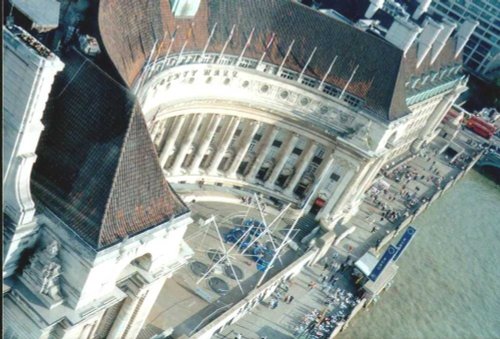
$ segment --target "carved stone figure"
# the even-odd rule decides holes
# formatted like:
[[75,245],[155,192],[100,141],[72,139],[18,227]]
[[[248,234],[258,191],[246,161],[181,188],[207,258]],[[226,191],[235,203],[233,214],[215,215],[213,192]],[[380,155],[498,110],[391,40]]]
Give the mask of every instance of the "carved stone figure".
[[59,245],[56,241],[52,241],[45,249],[36,251],[30,261],[30,264],[23,272],[20,279],[31,291],[37,295],[44,304],[50,308],[63,302],[63,299],[60,293],[59,278],[61,271],[61,265],[58,257],[59,249]]

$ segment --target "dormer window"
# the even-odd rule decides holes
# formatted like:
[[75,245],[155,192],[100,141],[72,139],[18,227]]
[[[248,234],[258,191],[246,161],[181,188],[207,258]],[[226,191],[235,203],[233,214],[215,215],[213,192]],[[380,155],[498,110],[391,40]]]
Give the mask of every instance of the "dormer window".
[[198,10],[200,4],[200,0],[169,0],[170,6],[172,12],[176,18],[185,18],[194,17]]

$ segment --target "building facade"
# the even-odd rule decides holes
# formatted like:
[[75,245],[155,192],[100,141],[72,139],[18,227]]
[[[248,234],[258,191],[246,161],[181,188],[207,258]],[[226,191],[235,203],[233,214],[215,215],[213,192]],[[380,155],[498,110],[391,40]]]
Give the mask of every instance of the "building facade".
[[46,102],[50,92],[55,75],[63,69],[64,65],[59,58],[20,27],[9,28],[3,27],[4,45],[4,61],[5,71],[4,100],[3,109],[4,113],[3,164],[3,184],[4,192],[3,209],[5,222],[4,229],[3,264],[3,274],[11,275],[21,252],[32,244],[30,239],[35,227],[35,205],[32,198],[29,184],[33,165],[36,160],[35,152],[43,126],[41,121]]
[[[115,81],[75,50],[63,54],[64,63],[24,29],[13,25],[4,28],[6,79],[4,109],[5,134],[4,171],[4,255],[3,259],[4,338],[135,338],[166,280],[189,259],[193,252],[182,239],[188,225],[192,222],[187,208],[167,183],[162,173],[141,112],[134,99]],[[107,100],[106,94],[115,90],[116,96]],[[117,110],[113,115],[108,114],[112,109]]]
[[[192,17],[177,20],[175,14],[165,17],[170,29],[151,42],[151,48],[144,53],[145,66],[129,79],[141,103],[166,176],[181,193],[187,186],[191,192],[200,182],[202,191],[215,192],[230,189],[241,194],[257,192],[275,201],[290,202],[313,213],[326,229],[331,229],[341,219],[346,220],[353,214],[364,193],[382,166],[405,154],[413,146],[413,152],[434,137],[439,122],[457,97],[464,90],[467,79],[460,67],[461,44],[457,41],[468,34],[460,27],[451,38],[457,26],[428,19],[421,26],[396,20],[385,38],[362,31],[296,4],[277,5],[271,2],[267,7],[259,5],[243,5],[239,13],[231,5],[223,9],[239,19],[232,24],[221,26],[223,12],[216,5],[202,4]],[[294,16],[281,28],[271,26],[269,13],[300,13],[304,16]],[[310,206],[302,206],[315,185],[319,185],[318,193]],[[291,33],[291,26],[304,28],[302,41]],[[356,51],[345,42],[350,39],[360,42]],[[263,18],[259,25],[252,21],[252,14]],[[370,59],[362,58],[370,49],[374,54]],[[314,20],[315,28],[307,28]],[[203,25],[203,34],[199,30],[198,25]]]
[[479,22],[479,26],[474,31],[467,43],[464,49],[464,65],[480,76],[490,80],[494,80],[498,78],[500,74],[500,7],[497,0],[463,0],[457,1],[435,0],[430,5],[429,12],[441,17],[446,18],[458,23],[470,20]]
[[[296,3],[278,0],[255,1],[189,0],[152,2],[100,0],[96,17],[86,18],[97,22],[102,59],[89,60],[69,43],[59,49],[64,69],[54,78],[62,63],[51,66],[34,122],[41,137],[31,138],[28,154],[36,153],[36,163],[18,170],[23,176],[9,174],[17,167],[10,166],[4,174],[4,188],[14,184],[26,190],[32,224],[29,232],[13,228],[5,244],[13,248],[13,239],[22,239],[23,246],[4,269],[6,338],[136,338],[164,282],[193,254],[182,238],[191,221],[187,207],[166,180],[181,193],[216,197],[222,191],[243,196],[259,192],[270,204],[290,203],[315,217],[329,237],[321,250],[315,248],[294,270],[317,258],[334,240],[331,230],[351,217],[381,168],[423,147],[439,133],[438,125],[468,81],[461,68],[461,52],[472,29],[427,19],[420,24],[400,18],[382,35],[334,19]],[[16,120],[9,138],[9,146],[23,136],[23,123]],[[15,146],[3,163],[12,163],[16,152]],[[11,199],[12,211],[22,211],[20,204]],[[206,338],[216,331],[216,327],[201,331]],[[4,207],[4,214],[16,221],[15,214]],[[4,86],[13,93],[13,81]],[[277,286],[278,281],[270,283],[269,291]]]

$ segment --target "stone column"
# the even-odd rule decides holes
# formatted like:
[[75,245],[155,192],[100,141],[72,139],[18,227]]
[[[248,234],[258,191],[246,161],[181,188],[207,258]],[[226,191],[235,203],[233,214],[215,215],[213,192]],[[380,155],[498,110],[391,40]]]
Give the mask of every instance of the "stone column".
[[171,153],[173,147],[183,125],[186,118],[186,115],[182,115],[175,118],[174,126],[172,128],[172,132],[168,137],[163,148],[159,159],[161,167],[164,168],[165,165]]
[[311,160],[317,148],[317,144],[312,140],[310,140],[308,145],[304,151],[301,157],[296,165],[296,170],[284,192],[286,194],[292,195],[295,187],[299,182],[303,175],[303,174]]
[[[333,163],[334,158],[333,155],[333,151],[329,150],[325,151],[325,155],[321,164],[317,170],[314,177],[318,179],[322,177],[325,172],[330,170]],[[325,176],[322,181],[319,184],[320,189],[322,187],[324,182],[328,179],[328,176]]]
[[293,133],[288,139],[283,146],[283,150],[280,152],[278,160],[274,167],[270,176],[266,182],[266,186],[270,188],[274,187],[274,183],[278,177],[282,170],[284,166],[298,139],[298,134]]
[[360,196],[364,194],[367,189],[373,184],[373,180],[375,179],[381,168],[384,162],[384,158],[380,158],[382,159],[377,160],[369,170],[369,172],[365,177],[362,182],[358,185],[357,186],[358,188],[354,195],[354,196],[353,200],[357,200]]
[[217,128],[222,118],[222,115],[214,115],[211,120],[209,125],[203,137],[203,139],[198,148],[190,166],[188,171],[192,174],[195,174],[199,172],[199,167],[207,151],[211,141],[215,134]]
[[203,117],[200,113],[194,117],[192,122],[189,127],[188,134],[182,143],[179,150],[176,155],[174,163],[171,169],[171,175],[177,175],[187,154],[197,133]]
[[136,307],[140,299],[140,297],[133,296],[129,296],[125,301],[120,310],[107,337],[109,339],[122,339],[124,333],[128,324],[130,321]]
[[432,134],[435,129],[439,124],[451,107],[459,94],[454,91],[444,96],[428,118],[428,121],[422,130],[419,137],[415,140],[411,147],[412,152],[418,152],[424,143]]
[[227,172],[228,177],[236,177],[236,173],[241,163],[245,156],[252,141],[260,126],[260,123],[256,121],[252,121],[247,127],[245,133],[244,139],[240,143],[238,150],[231,165],[231,166]]
[[236,131],[240,121],[240,117],[233,117],[228,128],[225,133],[223,138],[220,143],[219,147],[217,148],[216,153],[209,167],[208,172],[210,174],[215,174],[219,165],[225,154],[229,146]]
[[276,126],[269,125],[265,136],[261,146],[258,151],[255,159],[249,172],[246,176],[246,180],[253,180],[257,174],[264,161],[267,154],[275,138],[279,131],[279,128],[275,127]]
[[455,101],[458,95],[454,91],[445,96],[437,106],[429,118],[428,122],[425,126],[423,133],[424,137],[431,135],[447,113]]
[[343,204],[350,192],[354,187],[355,181],[360,177],[354,177],[355,173],[355,169],[346,161],[344,161],[344,165],[340,165],[347,170],[344,173],[341,180],[338,184],[333,193],[328,199],[326,206],[323,208],[322,215],[326,216],[334,214],[338,211]]

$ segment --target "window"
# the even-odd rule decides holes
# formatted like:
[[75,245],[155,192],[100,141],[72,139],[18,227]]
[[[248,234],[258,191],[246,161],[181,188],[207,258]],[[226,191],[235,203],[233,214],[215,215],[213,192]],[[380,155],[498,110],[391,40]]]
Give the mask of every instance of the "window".
[[325,89],[324,87],[323,92],[329,95],[334,96],[339,96],[341,92],[341,91],[337,89],[330,86],[325,86]]
[[302,80],[302,84],[303,84],[310,87],[315,87],[316,83],[317,82],[313,79],[304,79]]
[[255,134],[253,138],[253,140],[258,141],[260,141],[262,137],[262,135],[260,134]]
[[333,172],[330,176],[330,178],[331,180],[336,182],[337,181],[340,179],[340,175],[337,174]]
[[292,153],[300,156],[300,154],[304,151],[298,148],[294,148],[292,152]]
[[240,136],[242,132],[242,130],[241,129],[237,129],[235,133],[235,136]]
[[279,148],[282,144],[282,142],[278,140],[274,140],[272,144],[273,147],[275,147]]
[[314,156],[316,157],[313,157],[312,162],[315,164],[320,165],[323,160],[323,159],[318,156]]

